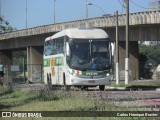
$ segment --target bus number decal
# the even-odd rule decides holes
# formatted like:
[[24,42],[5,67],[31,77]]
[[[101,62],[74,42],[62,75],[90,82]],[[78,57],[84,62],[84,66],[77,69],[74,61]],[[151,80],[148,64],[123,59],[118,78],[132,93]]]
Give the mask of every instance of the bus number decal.
[[95,72],[87,72],[86,75],[90,76],[94,75],[92,76],[97,76],[99,74]]

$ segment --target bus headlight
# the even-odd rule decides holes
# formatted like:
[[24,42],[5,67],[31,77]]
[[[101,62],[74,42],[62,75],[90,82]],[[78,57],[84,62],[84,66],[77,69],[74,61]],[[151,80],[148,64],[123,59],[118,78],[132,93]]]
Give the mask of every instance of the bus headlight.
[[76,72],[75,74],[74,72],[73,76],[77,76]]
[[107,77],[111,75],[109,74],[108,72],[106,75]]

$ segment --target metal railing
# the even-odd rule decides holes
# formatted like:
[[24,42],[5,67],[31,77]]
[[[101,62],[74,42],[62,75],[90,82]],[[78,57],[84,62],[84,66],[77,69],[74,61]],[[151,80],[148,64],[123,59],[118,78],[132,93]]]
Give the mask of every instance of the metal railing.
[[42,70],[42,64],[29,64],[27,65],[28,73],[28,81],[31,82],[43,82],[43,76],[42,78],[43,74],[43,70],[42,72],[43,68]]
[[24,83],[28,82],[39,83],[43,82],[43,77],[42,64],[28,64],[23,66],[25,67],[25,68],[18,66],[20,65],[5,66],[4,84],[6,84],[6,85],[10,83]]
[[[95,27],[114,27],[115,25],[115,17],[114,15],[112,16],[107,16],[97,17],[93,18],[85,19],[78,20],[65,22],[53,24],[41,26],[15,31],[9,33],[5,33],[0,35],[0,40],[13,38],[17,37],[30,36],[39,34],[50,33],[60,31],[64,29],[71,28],[76,28]],[[130,25],[150,24],[159,24],[160,22],[160,10],[156,10],[158,11],[149,11],[133,13],[130,13],[129,18]],[[119,14],[119,26],[124,26],[125,24],[125,14],[121,14],[120,16]]]

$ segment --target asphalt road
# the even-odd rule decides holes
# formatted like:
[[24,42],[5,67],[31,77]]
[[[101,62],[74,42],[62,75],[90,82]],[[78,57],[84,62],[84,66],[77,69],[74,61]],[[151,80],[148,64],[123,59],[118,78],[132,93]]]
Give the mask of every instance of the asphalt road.
[[160,91],[151,90],[139,91],[131,91],[121,90],[109,89],[105,89],[105,91],[100,91],[97,89],[93,89],[92,87],[92,89],[88,91],[84,91],[84,96],[89,97],[93,99],[95,98],[98,99],[105,101],[111,101],[118,105],[119,106],[128,106],[142,108],[143,111],[144,109],[144,108],[148,110],[153,110],[160,111]]

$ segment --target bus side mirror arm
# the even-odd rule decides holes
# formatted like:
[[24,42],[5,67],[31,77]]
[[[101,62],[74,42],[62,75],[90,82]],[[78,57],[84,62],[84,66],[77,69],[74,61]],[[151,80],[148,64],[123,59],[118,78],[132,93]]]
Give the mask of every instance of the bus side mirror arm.
[[69,57],[70,55],[70,47],[68,41],[66,44],[66,56]]

